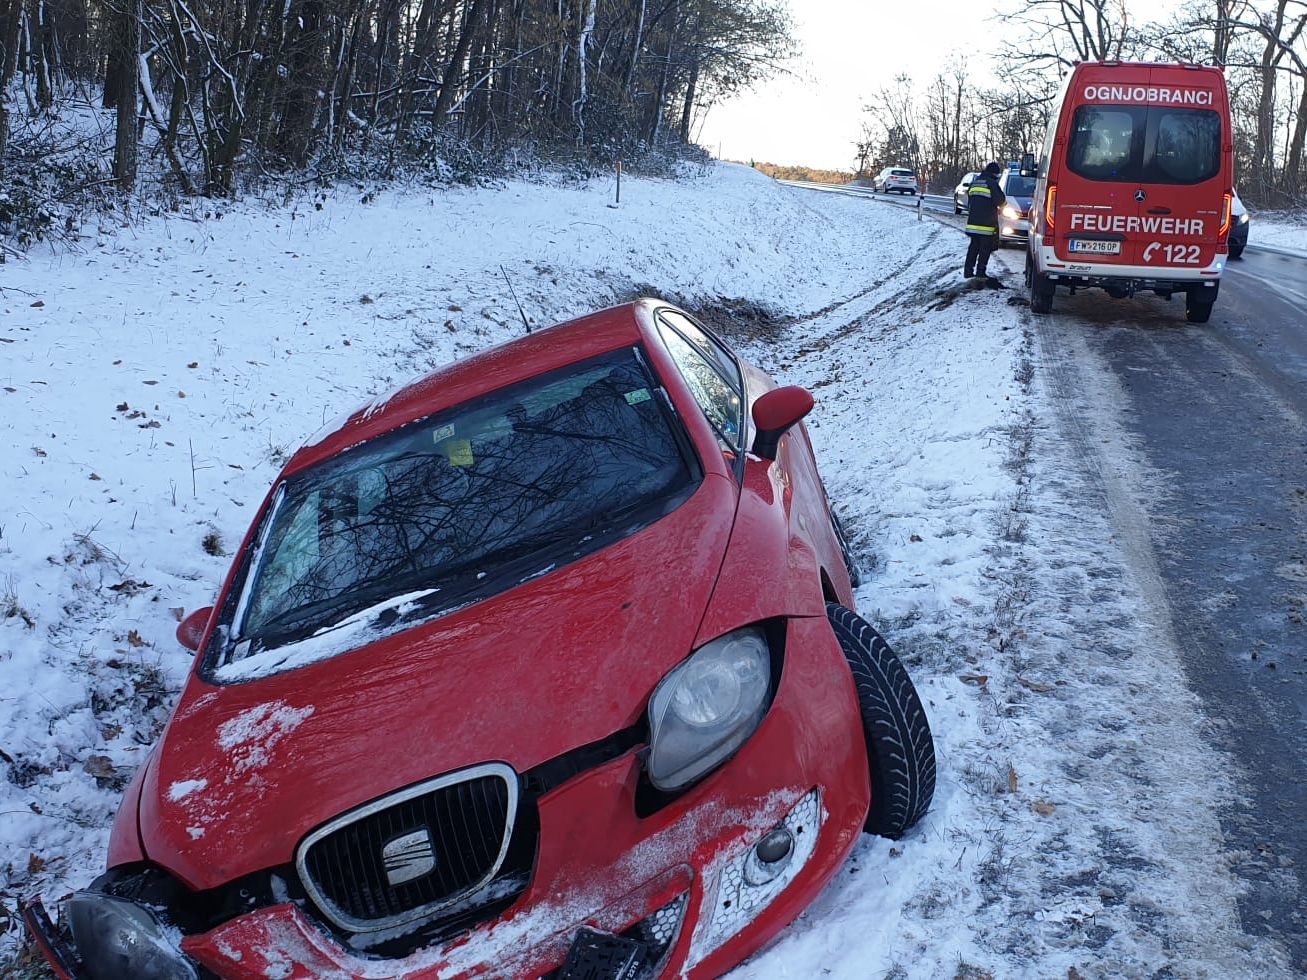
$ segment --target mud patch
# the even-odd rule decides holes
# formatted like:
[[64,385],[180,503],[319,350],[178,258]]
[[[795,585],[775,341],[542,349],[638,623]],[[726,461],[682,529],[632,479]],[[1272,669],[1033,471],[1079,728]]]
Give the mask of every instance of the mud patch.
[[716,332],[731,341],[758,341],[773,343],[780,339],[786,328],[796,321],[796,317],[776,311],[757,301],[735,297],[688,297],[675,291],[661,289],[650,284],[634,284],[620,301],[625,302],[644,297],[662,299],[679,307],[692,315]]

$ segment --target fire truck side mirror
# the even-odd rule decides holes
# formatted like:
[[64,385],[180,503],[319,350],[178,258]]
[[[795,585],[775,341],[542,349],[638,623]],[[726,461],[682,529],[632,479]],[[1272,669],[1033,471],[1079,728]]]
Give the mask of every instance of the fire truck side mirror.
[[1036,161],[1034,154],[1027,152],[1022,155],[1020,163],[1020,175],[1026,177],[1038,177]]

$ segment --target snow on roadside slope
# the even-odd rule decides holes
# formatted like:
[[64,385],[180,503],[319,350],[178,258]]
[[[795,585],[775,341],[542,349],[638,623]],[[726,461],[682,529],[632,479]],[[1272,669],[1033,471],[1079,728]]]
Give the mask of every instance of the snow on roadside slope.
[[[518,334],[521,328],[500,265],[537,322],[551,322],[625,298],[633,282],[692,297],[743,297],[802,315],[775,343],[751,342],[751,354],[820,398],[810,425],[828,483],[869,566],[860,604],[899,648],[928,702],[942,761],[935,808],[903,843],[868,840],[809,912],[739,972],[744,976],[1007,975],[1144,975],[1165,964],[1181,975],[1228,975],[1274,958],[1239,934],[1210,801],[1220,784],[1177,785],[1160,764],[1157,745],[1177,746],[1176,774],[1220,772],[1176,673],[1126,656],[1150,638],[1131,582],[1067,450],[1045,426],[1034,350],[1004,293],[958,289],[956,233],[866,200],[789,191],[742,168],[721,167],[701,183],[627,182],[621,210],[606,208],[607,190],[508,184],[503,190],[383,195],[367,206],[344,194],[294,214],[243,207],[218,222],[150,221],[75,255],[33,257],[3,299],[4,477],[12,512],[0,537],[0,598],[22,611],[0,621],[0,747],[10,758],[0,790],[0,900],[40,891],[55,899],[97,874],[116,797],[190,663],[173,641],[173,610],[209,602],[238,539],[285,453],[325,420],[431,366]],[[1165,824],[1175,819],[1186,840],[1169,855]],[[17,945],[12,930],[0,945],[0,966]]]
[[1253,215],[1250,227],[1249,245],[1264,245],[1285,248],[1307,253],[1307,216],[1287,214],[1282,212],[1260,212]]

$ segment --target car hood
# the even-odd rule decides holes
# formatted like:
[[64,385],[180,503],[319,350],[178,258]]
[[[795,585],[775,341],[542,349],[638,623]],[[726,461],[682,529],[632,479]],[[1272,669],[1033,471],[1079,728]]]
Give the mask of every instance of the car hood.
[[1033,198],[1029,196],[1010,196],[1008,201],[1017,205],[1023,211],[1029,212],[1033,202]]
[[689,653],[722,565],[738,497],[732,481],[711,473],[687,501],[657,522],[608,548],[486,600],[334,658],[245,683],[217,687],[193,676],[169,722],[142,787],[139,808],[141,839],[148,859],[170,870],[194,889],[210,888],[251,872],[286,864],[306,832],[345,811],[408,784],[483,762],[502,760],[519,772],[639,722],[657,682]]

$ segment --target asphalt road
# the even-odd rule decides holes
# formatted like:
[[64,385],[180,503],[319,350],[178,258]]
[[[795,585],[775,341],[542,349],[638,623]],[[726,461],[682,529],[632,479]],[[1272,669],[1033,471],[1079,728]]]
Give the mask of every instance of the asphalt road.
[[[1229,264],[1210,324],[1187,324],[1182,296],[1168,302],[1149,296],[1114,301],[1099,289],[1070,296],[1059,290],[1051,316],[1031,316],[1060,427],[1094,458],[1119,534],[1134,537],[1139,579],[1156,583],[1144,600],[1156,606],[1184,660],[1190,685],[1213,721],[1212,741],[1229,753],[1232,779],[1244,799],[1222,817],[1227,849],[1211,860],[1231,866],[1250,887],[1240,906],[1246,932],[1275,937],[1307,976],[1307,259],[1256,246],[1256,218],[1245,257]],[[1005,249],[998,254],[1013,292],[1022,292],[1022,252]],[[954,224],[950,198],[927,196],[922,205]],[[1122,442],[1107,435],[1107,417],[1126,434]],[[890,198],[890,203],[916,207],[916,200]],[[841,188],[883,202],[887,196]]]
[[[1242,904],[1245,930],[1278,938],[1307,975],[1307,412],[1307,260],[1251,249],[1229,265],[1210,324],[1187,324],[1181,298],[1112,300],[1099,290],[1055,299],[1053,316],[1032,317],[1046,361],[1063,364],[1063,390],[1054,392],[1090,430],[1097,409],[1120,412],[1140,467],[1123,467],[1107,457],[1099,465],[1116,469],[1128,495],[1146,518],[1143,523],[1169,617],[1193,689],[1217,724],[1211,738],[1229,752],[1245,803],[1222,816],[1228,850],[1212,859],[1229,861],[1251,887]],[[1106,391],[1121,404],[1096,406],[1093,395]],[[1008,277],[1020,287],[1019,270]]]

